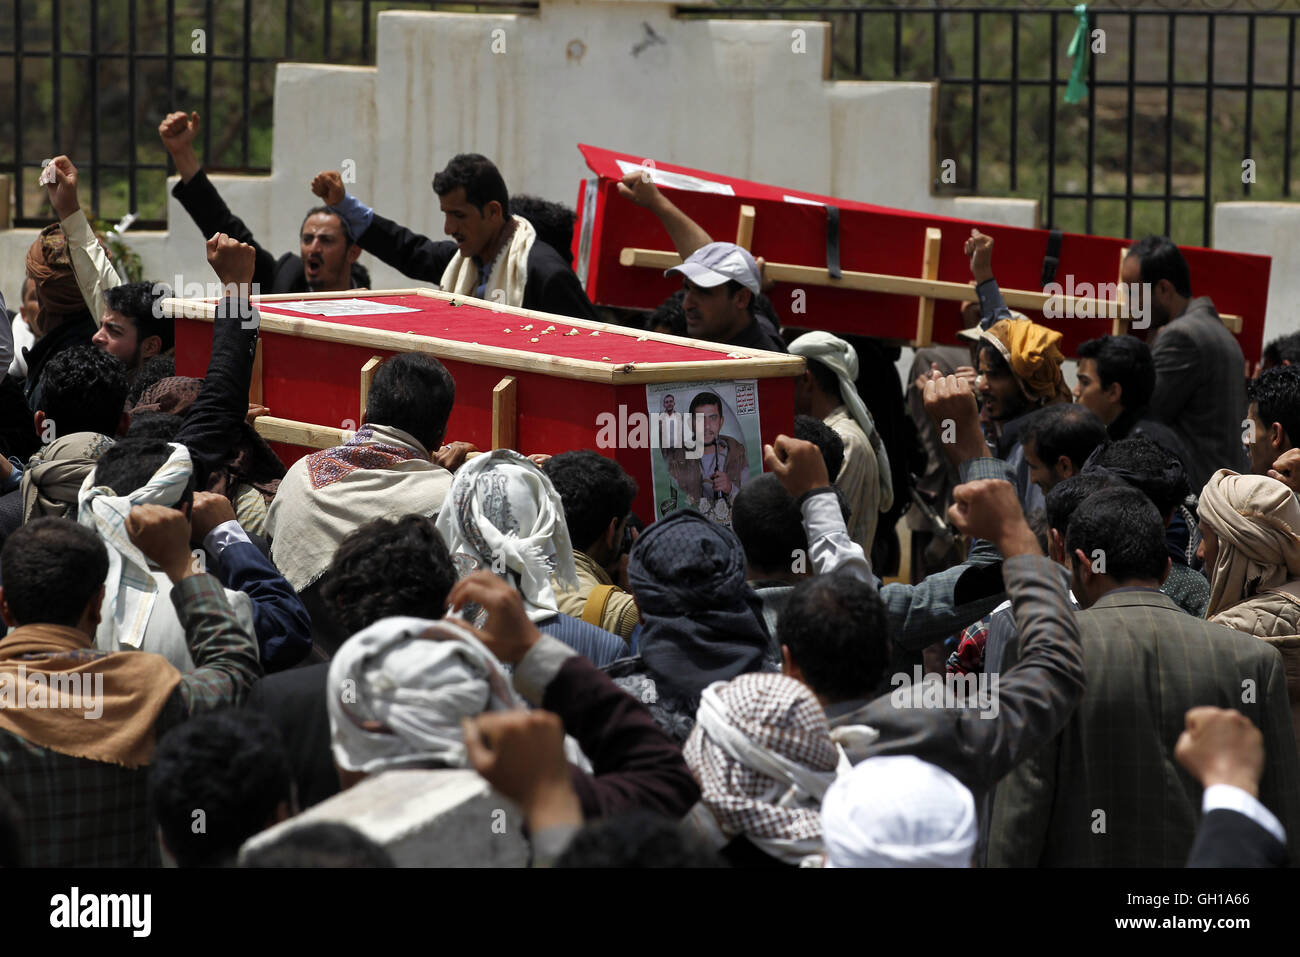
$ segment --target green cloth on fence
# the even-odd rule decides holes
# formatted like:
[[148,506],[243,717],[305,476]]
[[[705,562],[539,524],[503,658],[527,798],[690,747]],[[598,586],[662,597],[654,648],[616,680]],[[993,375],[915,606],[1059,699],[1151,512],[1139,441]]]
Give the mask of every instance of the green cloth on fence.
[[1089,33],[1089,16],[1086,4],[1079,4],[1073,9],[1079,21],[1067,52],[1074,61],[1064,98],[1067,104],[1077,103],[1087,98],[1089,92],[1086,79],[1090,52]]

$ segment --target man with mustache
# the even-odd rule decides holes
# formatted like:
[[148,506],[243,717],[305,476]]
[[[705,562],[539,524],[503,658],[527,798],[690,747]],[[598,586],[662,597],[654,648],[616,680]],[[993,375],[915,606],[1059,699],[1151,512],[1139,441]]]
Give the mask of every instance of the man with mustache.
[[253,282],[259,293],[327,292],[370,287],[369,272],[356,262],[362,251],[354,241],[341,217],[322,205],[309,210],[300,226],[300,254],[286,253],[278,258],[258,244],[245,224],[231,212],[203,170],[194,151],[193,142],[200,126],[199,113],[173,112],[159,125],[159,134],[182,178],[172,191],[207,239],[218,233],[224,233],[255,248],[257,256]]

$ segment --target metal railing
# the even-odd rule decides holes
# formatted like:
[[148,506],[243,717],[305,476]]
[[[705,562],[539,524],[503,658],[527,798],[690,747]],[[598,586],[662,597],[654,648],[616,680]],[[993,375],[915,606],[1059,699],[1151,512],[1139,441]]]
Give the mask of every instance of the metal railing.
[[[1166,8],[1173,0],[1104,0],[1090,8],[1088,31],[1104,30],[1107,52],[1089,57],[1087,101],[1063,105],[1071,63],[1064,52],[1078,20],[1069,5],[1047,7],[1046,0],[981,0],[980,5],[899,0],[891,4],[724,1],[719,6],[678,8],[681,17],[825,20],[832,24],[832,75],[838,79],[938,81],[936,167],[950,158],[955,176],[934,169],[934,188],[939,193],[1025,196],[1041,200],[1045,222],[1071,230],[1129,235],[1150,230],[1209,244],[1214,201],[1237,198],[1291,198],[1293,189],[1294,81],[1300,0],[1207,0],[1204,8]],[[154,130],[169,109],[202,109],[201,156],[213,171],[265,173],[269,164],[274,65],[283,61],[371,64],[376,16],[387,9],[531,12],[538,3],[334,0],[12,0],[12,19],[0,18],[0,171],[16,177],[15,223],[36,226],[48,221],[48,205],[34,185],[42,158],[68,151],[81,166],[92,210],[106,218],[141,209],[140,227],[159,227],[166,207],[161,184],[172,168]],[[1250,159],[1254,183],[1240,169]],[[207,49],[195,51],[200,30]]]
[[[961,170],[951,183],[935,170],[935,192],[976,195],[1017,195],[1040,200],[1045,223],[1076,231],[1132,236],[1137,232],[1161,232],[1183,242],[1210,243],[1214,202],[1241,198],[1291,199],[1293,189],[1295,61],[1300,4],[1292,0],[1209,0],[1200,7],[1172,6],[1172,0],[1090,4],[1087,36],[1101,29],[1107,52],[1089,57],[1086,101],[1072,106],[1062,103],[1072,64],[1065,52],[1079,19],[1069,5],[1047,8],[1040,2],[842,4],[791,2],[781,7],[723,0],[721,7],[684,7],[685,16],[826,20],[832,24],[832,76],[837,79],[932,80],[939,84],[936,165],[953,158]],[[1262,97],[1267,97],[1267,124],[1259,122]],[[1268,69],[1257,69],[1267,47]],[[1194,157],[1185,140],[1199,143]]]

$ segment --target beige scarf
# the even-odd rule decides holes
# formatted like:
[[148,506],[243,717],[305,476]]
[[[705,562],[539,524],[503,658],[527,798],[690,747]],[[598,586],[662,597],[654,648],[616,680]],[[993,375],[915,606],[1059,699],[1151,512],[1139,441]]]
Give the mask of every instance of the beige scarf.
[[[499,253],[490,272],[484,298],[489,301],[513,307],[522,307],[527,276],[528,258],[536,238],[536,232],[529,221],[518,216],[513,216],[513,230],[506,248]],[[479,266],[470,258],[457,251],[446,268],[440,282],[442,290],[459,295],[472,296],[479,279]]]
[[1202,492],[1198,505],[1199,518],[1216,533],[1219,541],[1211,582],[1211,595],[1206,617],[1211,619],[1240,602],[1270,588],[1275,588],[1300,577],[1300,502],[1285,484],[1264,476],[1241,475],[1222,468],[1212,476]]
[[367,423],[346,445],[311,454],[293,465],[282,481],[267,513],[266,528],[272,539],[272,559],[297,592],[306,589],[325,573],[341,540],[358,527],[376,518],[392,518],[402,514],[436,515],[452,484],[452,474],[430,460],[429,453],[416,439],[400,429]]
[[20,626],[0,642],[0,728],[32,744],[75,757],[139,768],[151,762],[156,742],[155,725],[169,697],[182,679],[179,671],[160,655],[131,652],[104,653],[92,649],[90,637],[74,628],[49,624]]

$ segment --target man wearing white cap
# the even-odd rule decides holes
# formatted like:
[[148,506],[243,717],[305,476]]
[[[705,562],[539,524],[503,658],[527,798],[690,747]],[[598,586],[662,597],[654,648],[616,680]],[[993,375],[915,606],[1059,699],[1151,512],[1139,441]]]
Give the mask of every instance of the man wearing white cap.
[[819,417],[841,437],[844,447],[844,461],[839,474],[832,479],[844,494],[850,509],[848,524],[850,537],[861,546],[865,554],[870,555],[880,513],[892,508],[894,499],[889,460],[870,413],[855,387],[859,367],[857,353],[849,343],[826,332],[814,331],[802,335],[791,344],[790,353],[806,357],[808,368],[795,383],[795,412]]
[[949,772],[909,754],[868,758],[837,779],[824,796],[821,813],[826,867],[970,867],[977,832],[974,795]]
[[735,243],[713,242],[700,247],[681,264],[666,271],[664,275],[681,274],[686,294],[683,303],[687,319],[687,333],[692,337],[723,344],[785,353],[787,349],[783,341],[759,319],[754,310],[755,298],[761,291],[759,267],[750,253]]

